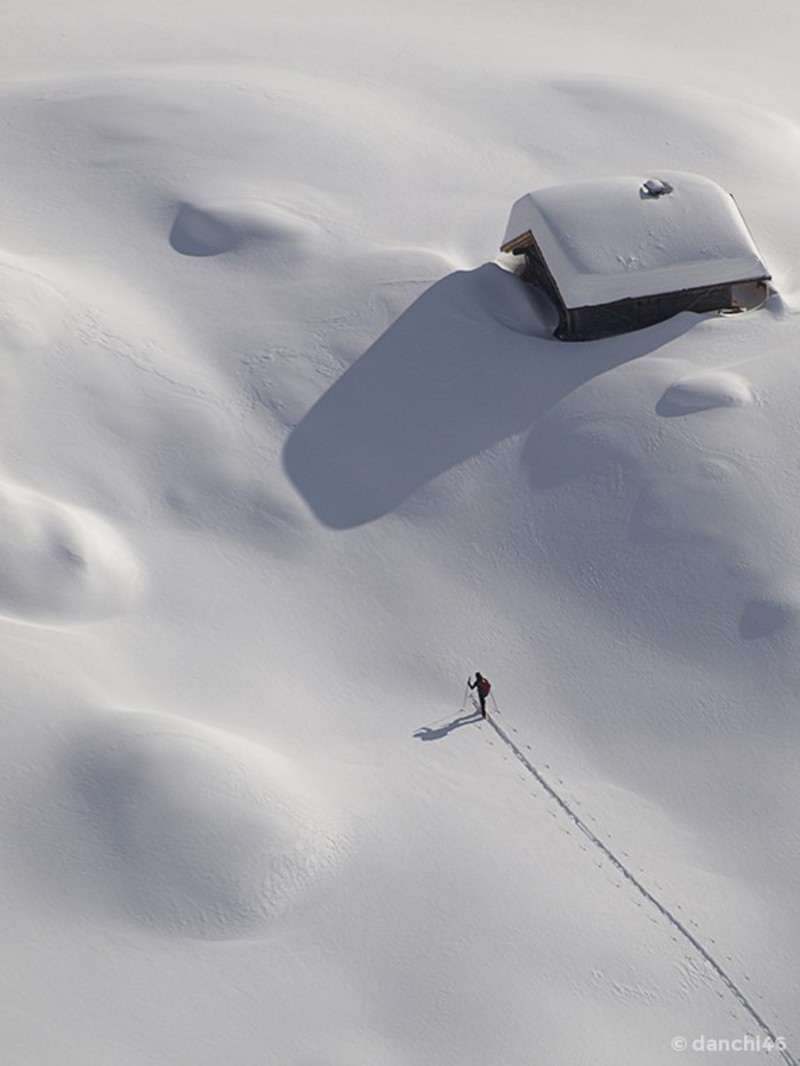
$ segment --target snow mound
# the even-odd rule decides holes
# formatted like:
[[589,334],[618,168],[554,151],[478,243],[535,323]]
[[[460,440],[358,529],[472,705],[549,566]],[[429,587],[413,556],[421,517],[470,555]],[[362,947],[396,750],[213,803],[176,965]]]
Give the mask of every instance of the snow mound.
[[478,302],[488,316],[502,326],[515,332],[550,339],[558,325],[558,313],[554,305],[541,288],[522,282],[513,270],[506,269],[504,263],[496,261],[501,270],[483,271],[483,287],[478,293]]
[[670,386],[662,396],[657,406],[657,413],[667,416],[681,415],[721,407],[745,406],[753,402],[753,394],[750,384],[738,374],[728,371],[716,371],[691,375]]
[[184,255],[201,257],[217,255],[232,250],[250,240],[258,240],[282,246],[284,250],[309,244],[318,232],[313,224],[290,211],[272,204],[246,200],[209,205],[182,203],[179,207],[170,234],[170,243],[174,250]]
[[163,714],[116,712],[88,733],[71,759],[70,769],[80,815],[79,852],[90,854],[90,869],[116,910],[163,934],[209,939],[231,939],[255,936],[332,860],[338,849],[327,811],[324,819],[304,780],[289,760],[229,734]]
[[89,620],[123,612],[130,607],[141,586],[140,568],[131,550],[120,534],[105,521],[89,510],[65,504],[8,481],[0,482],[0,613],[15,620],[49,622]]
[[741,637],[746,640],[755,640],[772,634],[786,627],[797,614],[797,609],[786,603],[770,599],[755,599],[748,602],[743,610],[739,625],[739,632]]
[[234,248],[237,243],[237,235],[234,229],[211,212],[201,210],[189,204],[182,204],[179,208],[170,235],[170,243],[174,250],[184,255],[201,257],[221,254]]

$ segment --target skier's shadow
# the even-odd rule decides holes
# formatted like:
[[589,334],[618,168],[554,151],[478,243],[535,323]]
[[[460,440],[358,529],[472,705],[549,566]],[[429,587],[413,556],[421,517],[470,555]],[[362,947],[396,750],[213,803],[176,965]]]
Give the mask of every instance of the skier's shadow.
[[414,736],[424,741],[429,741],[441,739],[456,729],[469,724],[482,720],[482,716],[479,709],[464,714],[445,724],[440,726],[423,726],[415,732]]

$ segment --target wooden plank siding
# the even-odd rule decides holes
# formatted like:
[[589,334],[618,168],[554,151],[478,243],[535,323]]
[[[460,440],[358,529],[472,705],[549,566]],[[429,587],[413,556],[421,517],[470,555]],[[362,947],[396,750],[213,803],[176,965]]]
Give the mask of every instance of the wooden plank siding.
[[[743,282],[727,283],[686,289],[650,296],[621,299],[610,303],[576,308],[566,308],[554,279],[535,240],[531,237],[524,249],[526,263],[521,280],[541,287],[554,303],[559,315],[559,323],[553,335],[562,340],[581,341],[599,339],[640,329],[668,319],[684,311],[702,313],[740,310],[734,295],[734,288],[741,286]],[[752,279],[745,284],[757,284],[762,279]]]

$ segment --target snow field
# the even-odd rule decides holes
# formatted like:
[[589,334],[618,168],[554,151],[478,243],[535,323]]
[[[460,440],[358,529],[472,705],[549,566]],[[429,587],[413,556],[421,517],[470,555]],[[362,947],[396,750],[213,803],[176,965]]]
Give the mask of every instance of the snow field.
[[81,867],[87,852],[97,855],[88,868],[107,871],[105,892],[117,897],[121,912],[162,933],[214,939],[257,935],[337,850],[335,836],[314,823],[298,772],[286,761],[235,738],[166,716],[119,712],[104,716],[100,724],[91,723],[67,759],[72,776]]
[[[4,846],[11,858],[0,911],[13,974],[3,993],[15,1016],[8,1043],[17,1062],[326,1063],[672,1063],[674,1035],[740,1035],[754,1023],[713,971],[586,841],[485,727],[463,726],[425,744],[413,734],[456,716],[466,670],[487,672],[515,743],[744,989],[775,1032],[797,1042],[797,813],[796,262],[800,227],[794,205],[800,151],[794,97],[781,91],[789,34],[759,19],[749,39],[774,48],[774,66],[747,85],[681,30],[681,83],[676,86],[675,10],[657,31],[627,4],[624,25],[603,7],[574,9],[587,26],[565,52],[566,13],[536,19],[506,6],[452,21],[452,10],[393,13],[390,33],[358,10],[221,14],[211,2],[200,8],[129,12],[126,35],[90,3],[72,11],[97,23],[89,43],[43,6],[41,37],[8,36],[32,67],[3,86],[0,336],[3,357],[0,606],[5,631]],[[782,294],[765,311],[737,320],[681,318],[626,338],[567,348],[548,338],[548,311],[493,259],[511,202],[531,186],[662,166],[701,172],[733,191]]]

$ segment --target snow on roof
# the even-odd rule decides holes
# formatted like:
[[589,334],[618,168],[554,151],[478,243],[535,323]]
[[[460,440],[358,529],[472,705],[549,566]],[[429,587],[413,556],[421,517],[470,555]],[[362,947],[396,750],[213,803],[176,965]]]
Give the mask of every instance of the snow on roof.
[[732,196],[711,180],[697,174],[659,171],[654,182],[653,175],[601,178],[533,191],[520,198],[512,208],[503,246],[530,231],[539,246],[566,307],[594,306],[629,297],[642,297],[708,285],[770,277]]

